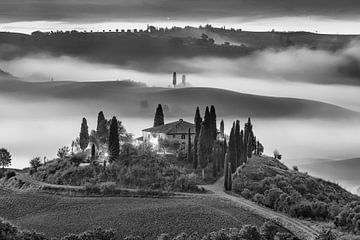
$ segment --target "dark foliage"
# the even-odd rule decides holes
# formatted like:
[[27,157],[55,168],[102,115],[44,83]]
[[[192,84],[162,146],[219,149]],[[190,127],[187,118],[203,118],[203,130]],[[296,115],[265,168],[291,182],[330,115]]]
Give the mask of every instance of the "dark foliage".
[[118,159],[119,158],[120,148],[119,137],[118,126],[118,122],[115,116],[114,116],[111,121],[109,133],[109,144],[108,148],[109,156],[109,161],[112,162]]
[[164,125],[164,116],[163,109],[161,104],[159,104],[156,110],[156,111],[154,119],[154,125],[152,126],[156,127],[159,126]]
[[83,151],[88,147],[90,139],[88,128],[87,122],[86,118],[83,118],[81,126],[80,137],[79,136],[80,142],[80,147],[82,150]]

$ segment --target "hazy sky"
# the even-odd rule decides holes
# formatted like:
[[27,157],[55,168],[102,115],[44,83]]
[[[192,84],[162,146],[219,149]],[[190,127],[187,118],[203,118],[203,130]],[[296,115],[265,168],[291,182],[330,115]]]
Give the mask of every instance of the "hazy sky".
[[251,30],[270,30],[274,28],[281,30],[301,30],[340,33],[360,33],[358,25],[360,18],[360,1],[356,0],[275,0],[185,0],[178,1],[170,0],[87,0],[0,0],[0,30],[16,30],[24,32],[28,29],[40,29],[87,28],[89,23],[97,24],[93,28],[99,27],[112,29],[110,22],[117,24],[113,28],[127,26],[129,22],[133,22],[132,27],[143,27],[148,23],[165,26],[178,25],[193,25],[209,23],[219,26],[224,25],[234,27],[241,27]]

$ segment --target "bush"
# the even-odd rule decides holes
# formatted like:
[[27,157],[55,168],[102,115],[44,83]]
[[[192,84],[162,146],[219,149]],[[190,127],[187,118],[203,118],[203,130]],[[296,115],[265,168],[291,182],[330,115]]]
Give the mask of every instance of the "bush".
[[263,238],[266,239],[272,240],[278,232],[278,227],[274,222],[270,221],[266,221],[261,227],[260,229],[260,233]]
[[87,194],[98,194],[100,193],[100,189],[99,185],[92,183],[87,183],[84,185],[84,189]]
[[297,217],[310,218],[313,216],[312,211],[311,204],[308,202],[303,201],[303,202],[300,203],[291,207],[290,210],[290,215],[294,217]]
[[5,169],[0,168],[0,179],[4,177],[5,177],[5,171],[6,173]]
[[196,176],[190,174],[188,175],[181,175],[177,178],[176,179],[173,188],[173,190],[183,192],[199,192],[201,191],[198,187],[196,183]]
[[6,181],[7,180],[11,178],[16,176],[16,172],[12,171],[7,171],[5,174]]
[[245,188],[241,193],[242,196],[247,199],[251,199],[253,195],[253,194],[249,189]]
[[116,240],[115,233],[115,231],[111,230],[104,230],[100,228],[96,228],[93,230],[87,231],[83,233],[77,235],[73,234],[66,237],[62,238],[62,240]]
[[317,236],[315,240],[337,240],[337,236],[330,230],[324,230],[325,231],[322,231],[318,237]]
[[99,187],[100,189],[101,194],[114,194],[116,191],[116,183],[112,182],[103,182],[105,183],[101,183]]
[[260,240],[261,238],[260,234],[255,226],[250,225],[247,225],[243,226],[239,234],[242,239],[247,240]]

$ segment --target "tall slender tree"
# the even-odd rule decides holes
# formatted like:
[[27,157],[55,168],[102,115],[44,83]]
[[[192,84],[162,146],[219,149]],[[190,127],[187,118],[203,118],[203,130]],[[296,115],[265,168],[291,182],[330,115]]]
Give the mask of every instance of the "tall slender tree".
[[202,169],[202,177],[204,180],[205,176],[205,168],[207,167],[211,157],[212,151],[211,145],[209,143],[212,139],[212,137],[208,121],[204,121],[201,125],[201,128],[199,136],[198,147],[198,159],[200,166]]
[[177,73],[175,72],[173,72],[173,83],[174,89],[176,87],[177,83]]
[[217,124],[216,120],[217,116],[216,115],[216,111],[214,105],[211,105],[210,110],[210,125],[212,134],[212,138],[214,142],[215,141],[217,137]]
[[235,134],[235,130],[236,126],[234,121],[230,134],[229,143],[229,161],[231,169],[231,173],[235,172],[237,166],[236,165],[236,147]]
[[118,128],[118,122],[115,116],[114,116],[111,121],[109,135],[109,144],[108,149],[109,157],[109,161],[112,162],[118,159],[120,151],[119,135]]
[[197,149],[198,145],[198,141],[201,127],[202,119],[200,115],[200,112],[199,107],[197,107],[194,119],[195,127],[195,132],[194,147],[193,164],[193,168],[196,169],[198,165],[198,153]]
[[90,139],[88,128],[87,122],[86,118],[83,118],[82,121],[80,135],[80,147],[82,150],[83,151],[88,147]]
[[220,132],[222,137],[224,137],[224,133],[225,135],[224,130],[224,122],[225,121],[221,120],[220,125]]
[[232,189],[232,173],[231,166],[229,163],[228,168],[229,173],[228,176],[228,190],[231,191]]
[[100,111],[98,114],[97,124],[97,128],[96,131],[98,139],[103,143],[106,143],[108,136],[107,120],[105,118],[103,111]]
[[240,127],[240,121],[238,120],[236,121],[235,130],[235,137],[236,153],[236,165],[237,167],[241,165],[242,164],[241,157],[241,141],[240,136],[241,138]]
[[96,149],[95,144],[92,144],[91,151],[91,161],[94,161],[96,157]]
[[241,150],[240,154],[241,164],[245,163],[246,161],[246,150],[244,136],[244,132],[245,131],[241,130],[240,135],[240,146]]
[[248,121],[245,125],[245,130],[244,135],[246,151],[247,158],[251,158],[252,157],[252,153],[254,149],[255,144],[254,140],[256,141],[254,137],[255,137],[254,133],[253,132],[253,125],[252,125],[250,117],[249,116]]
[[191,134],[191,130],[189,127],[188,134],[188,143],[187,154],[188,162],[191,163],[192,161],[192,149]]
[[229,164],[229,155],[228,152],[225,156],[224,169],[225,172],[224,177],[224,188],[226,191],[229,190],[229,182],[228,184],[229,176],[229,166],[228,168]]
[[158,107],[157,107],[154,119],[154,125],[152,126],[156,127],[159,126],[164,125],[164,116],[163,109],[161,104],[158,104]]

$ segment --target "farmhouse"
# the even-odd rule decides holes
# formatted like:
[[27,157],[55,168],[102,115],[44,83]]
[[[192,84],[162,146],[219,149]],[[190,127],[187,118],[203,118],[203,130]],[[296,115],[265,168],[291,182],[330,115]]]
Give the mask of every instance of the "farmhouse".
[[180,119],[177,121],[173,122],[159,126],[146,129],[142,130],[142,134],[143,134],[142,138],[145,143],[147,143],[158,144],[158,140],[160,139],[165,140],[175,140],[185,144],[186,145],[188,144],[189,134],[189,130],[190,128],[190,133],[191,141],[194,142],[195,134],[195,124],[182,120],[184,119]]

